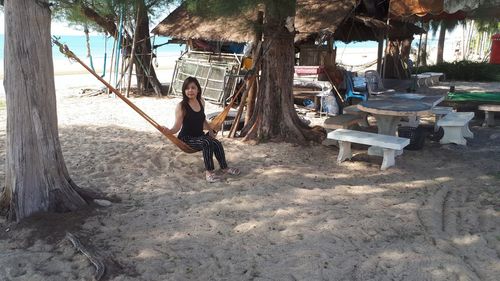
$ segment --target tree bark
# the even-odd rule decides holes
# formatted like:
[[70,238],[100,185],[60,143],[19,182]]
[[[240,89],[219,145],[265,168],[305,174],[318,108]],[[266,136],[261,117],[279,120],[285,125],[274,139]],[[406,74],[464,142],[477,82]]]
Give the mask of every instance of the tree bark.
[[101,27],[108,33],[112,36],[115,36],[117,32],[117,27],[114,18],[104,17],[98,14],[96,11],[89,7],[81,3],[81,10],[83,14],[84,15],[90,20],[95,22],[95,23]]
[[420,57],[420,61],[422,66],[427,66],[427,50],[428,36],[429,24],[427,21],[425,24],[424,22],[423,28],[427,31],[423,34],[422,39],[422,43]]
[[146,6],[143,0],[139,1],[139,11],[138,22],[136,26],[138,30],[134,33],[138,34],[136,49],[136,58],[135,62],[137,83],[139,90],[145,90],[154,89],[159,96],[162,94],[161,89],[161,85],[156,75],[155,69],[151,64],[151,58],[152,48],[149,36],[149,18]]
[[402,79],[401,75],[404,71],[401,64],[400,47],[399,41],[394,41],[388,40],[388,48],[386,49],[386,53],[384,61],[385,66],[384,64],[383,68],[385,69],[385,75],[384,73],[385,78],[389,78]]
[[51,15],[47,0],[6,0],[4,5],[5,13],[5,74],[4,85],[6,94],[7,112],[6,171],[5,187],[2,196],[1,206],[7,208],[9,219],[19,221],[37,212],[74,210],[86,205],[85,200],[76,192],[77,187],[70,179],[63,157],[58,136],[56,102],[50,34]]
[[[260,51],[261,50],[257,50],[258,46],[262,46],[259,44],[262,40],[262,27],[264,15],[262,11],[258,11],[256,25],[259,27],[255,29],[255,35],[253,45],[252,56],[254,68],[257,70],[256,76],[258,74],[258,70],[260,67],[256,65],[257,61],[257,56]],[[246,110],[244,124],[248,124],[249,123],[254,111],[255,102],[257,94],[257,83],[247,83],[247,87],[251,87],[248,93],[246,104]]]
[[[295,16],[295,1],[279,0],[275,1],[266,1],[266,16],[264,28],[263,54],[261,80],[253,116],[243,131],[249,128],[245,140],[268,141],[286,141],[304,144],[311,140],[319,142],[325,137],[324,132],[312,129],[306,125],[299,119],[294,107],[292,90],[294,66],[294,30],[288,30],[293,28],[290,23],[290,17]],[[289,23],[286,27],[287,18]]]
[[441,22],[437,50],[437,56],[436,63],[438,64],[443,63],[443,56],[445,39],[446,31],[446,27],[444,23],[445,22]]
[[400,42],[401,46],[401,48],[400,52],[401,56],[400,58],[402,62],[405,62],[401,65],[402,69],[401,78],[407,79],[410,78],[411,72],[410,74],[409,63],[411,48],[412,39],[405,39]]

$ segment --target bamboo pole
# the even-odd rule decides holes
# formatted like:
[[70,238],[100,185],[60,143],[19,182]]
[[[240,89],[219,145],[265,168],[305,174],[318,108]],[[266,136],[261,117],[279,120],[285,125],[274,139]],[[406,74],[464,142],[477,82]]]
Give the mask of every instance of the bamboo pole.
[[246,100],[249,90],[251,89],[255,82],[257,74],[254,74],[249,81],[250,87],[247,88],[243,94],[237,113],[234,119],[234,121],[230,129],[228,136],[230,138],[234,138],[236,134],[236,133],[243,110],[245,106],[244,100],[245,101]]
[[132,47],[129,64],[128,77],[126,95],[126,97],[129,97],[130,88],[131,84],[132,73],[134,61],[135,54],[136,42],[138,34],[137,35],[139,20],[141,9],[140,5],[138,5],[137,9],[136,24],[134,32],[134,36],[132,42]]

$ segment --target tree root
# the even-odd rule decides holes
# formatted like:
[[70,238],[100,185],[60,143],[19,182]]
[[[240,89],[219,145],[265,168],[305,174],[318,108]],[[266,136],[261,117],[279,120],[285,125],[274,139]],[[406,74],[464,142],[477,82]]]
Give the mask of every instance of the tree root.
[[66,235],[66,239],[67,239],[73,244],[76,249],[86,256],[95,267],[96,271],[93,277],[93,280],[98,281],[102,278],[105,272],[105,267],[104,263],[83,246],[78,239],[78,238],[69,232],[67,232]]

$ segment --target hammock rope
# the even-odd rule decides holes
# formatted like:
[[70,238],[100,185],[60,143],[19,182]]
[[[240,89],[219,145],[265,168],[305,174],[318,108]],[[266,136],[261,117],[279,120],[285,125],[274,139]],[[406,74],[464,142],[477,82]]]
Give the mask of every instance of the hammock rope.
[[[134,104],[119,91],[107,82],[88,66],[77,57],[67,46],[59,42],[57,37],[53,37],[52,42],[59,47],[59,51],[70,59],[74,60],[84,67],[88,71],[111,91],[140,115],[148,122],[158,130],[168,139],[183,151],[187,153],[194,153],[199,151],[195,150],[185,143],[178,139],[175,135],[164,131],[162,126],[159,124]],[[244,87],[240,87],[239,91],[234,95],[229,105],[225,108],[223,112],[214,118],[214,121],[210,124],[215,130],[217,132],[226,118],[230,108],[234,103],[238,96]]]

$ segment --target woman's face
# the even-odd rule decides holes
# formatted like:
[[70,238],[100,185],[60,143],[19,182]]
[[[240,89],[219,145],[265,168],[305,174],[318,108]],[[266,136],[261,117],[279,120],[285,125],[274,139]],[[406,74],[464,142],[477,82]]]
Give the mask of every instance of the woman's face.
[[194,82],[188,84],[185,90],[185,95],[190,99],[196,99],[197,93],[198,95],[198,88]]

